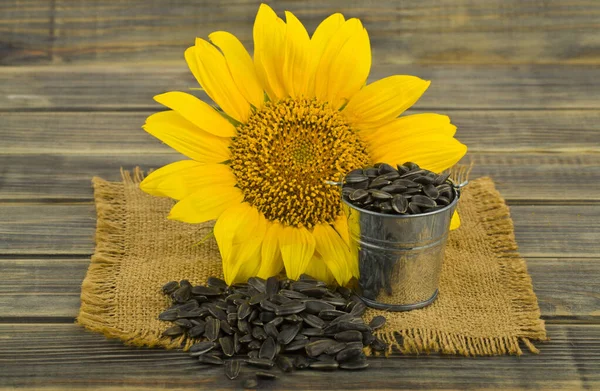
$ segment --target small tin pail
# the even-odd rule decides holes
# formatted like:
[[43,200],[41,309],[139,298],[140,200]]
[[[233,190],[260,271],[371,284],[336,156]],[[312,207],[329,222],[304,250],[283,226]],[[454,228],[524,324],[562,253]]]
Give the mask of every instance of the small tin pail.
[[351,252],[357,259],[360,275],[354,290],[369,307],[393,311],[404,311],[421,308],[430,304],[436,299],[438,292],[438,285],[443,263],[445,246],[452,216],[456,208],[460,195],[459,187],[454,185],[455,196],[453,202],[444,208],[430,212],[416,215],[389,215],[361,209],[342,199],[342,208],[347,218],[348,224]]

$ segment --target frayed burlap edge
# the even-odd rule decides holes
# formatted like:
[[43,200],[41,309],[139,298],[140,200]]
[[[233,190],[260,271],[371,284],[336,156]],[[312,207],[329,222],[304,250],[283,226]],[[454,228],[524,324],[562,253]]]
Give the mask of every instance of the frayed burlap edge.
[[[486,233],[491,243],[494,254],[501,267],[501,273],[507,289],[512,296],[511,301],[513,308],[512,312],[519,330],[518,335],[481,338],[442,332],[425,328],[415,328],[398,331],[376,332],[377,336],[388,344],[388,348],[384,355],[388,356],[395,349],[404,354],[414,354],[438,352],[444,354],[471,356],[490,356],[510,354],[519,356],[523,354],[520,343],[524,344],[531,353],[539,354],[539,350],[531,341],[547,341],[548,339],[536,296],[534,292],[531,278],[527,271],[525,260],[517,253],[517,245],[514,233],[514,227],[508,207],[495,187],[490,177],[483,177],[471,183],[469,191],[477,201],[475,205]],[[366,354],[373,354],[369,349]]]
[[[499,194],[490,178],[484,177],[469,185],[471,194],[477,200],[476,207],[481,218],[481,222],[491,243],[495,256],[500,264],[506,286],[512,295],[513,313],[519,329],[519,335],[481,338],[442,332],[425,328],[415,328],[397,331],[384,332],[380,330],[375,334],[388,344],[386,357],[395,349],[404,354],[415,354],[435,352],[465,356],[522,355],[521,342],[533,353],[540,353],[531,340],[543,341],[547,340],[544,321],[540,319],[540,311],[524,259],[519,256],[509,209]],[[128,332],[115,327],[112,322],[115,296],[114,286],[122,258],[126,254],[125,241],[122,233],[126,231],[125,207],[127,203],[123,184],[140,183],[145,175],[137,168],[132,173],[121,170],[123,183],[108,182],[95,176],[92,180],[97,211],[96,249],[82,286],[81,307],[76,322],[92,331],[101,333],[109,338],[118,338],[128,345],[173,348],[188,348],[192,341],[186,341],[183,337],[174,339],[161,337],[159,333],[151,336]],[[371,351],[368,347],[365,352],[370,355]]]
[[143,171],[138,167],[132,172],[121,170],[123,183],[109,182],[97,177],[92,178],[97,216],[97,221],[95,238],[96,246],[95,252],[91,258],[91,262],[81,288],[81,308],[75,323],[83,326],[92,331],[101,333],[108,338],[118,338],[128,345],[153,347],[178,348],[190,344],[185,342],[183,337],[174,339],[162,337],[159,332],[151,336],[119,329],[113,325],[115,302],[115,277],[119,275],[120,263],[126,254],[125,239],[122,234],[126,231],[126,207],[125,184],[140,183],[144,178]]

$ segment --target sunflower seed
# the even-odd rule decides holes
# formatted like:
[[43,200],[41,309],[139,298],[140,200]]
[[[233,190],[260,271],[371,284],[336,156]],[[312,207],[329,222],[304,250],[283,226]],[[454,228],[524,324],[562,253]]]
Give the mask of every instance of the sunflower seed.
[[423,189],[424,194],[432,199],[435,199],[439,197],[439,192],[437,188],[432,184],[431,184],[424,186]]
[[310,342],[308,339],[302,339],[300,340],[295,340],[285,346],[285,350],[286,352],[291,351],[296,351],[304,349],[306,345]]
[[440,185],[446,182],[450,175],[450,173],[444,173],[446,174],[441,174],[437,176],[434,182],[435,186]]
[[260,379],[267,380],[273,380],[277,379],[277,376],[275,374],[268,372],[261,371],[257,371],[256,373],[255,371],[255,376]]
[[249,299],[248,304],[252,306],[256,305],[260,303],[267,298],[266,293],[260,293],[255,295],[254,295]]
[[225,281],[219,278],[215,277],[209,277],[207,280],[207,286],[223,290],[227,289],[228,287]]
[[305,294],[307,296],[315,298],[320,298],[324,296],[328,291],[327,288],[321,287],[311,287],[313,288],[309,288],[301,290],[301,293]]
[[294,369],[294,365],[291,359],[285,356],[280,355],[275,360],[278,367],[282,372],[290,372]]
[[346,313],[342,311],[336,310],[323,310],[319,312],[319,318],[326,320],[331,320],[343,315],[346,315]]
[[248,365],[249,365],[262,368],[270,368],[274,366],[274,362],[272,360],[260,358],[251,358],[246,361]]
[[336,342],[327,348],[324,352],[325,354],[332,355],[336,354],[347,347],[347,344],[344,342]]
[[259,358],[271,360],[273,360],[275,356],[276,352],[276,344],[273,338],[272,337],[268,337],[263,343],[259,351]]
[[366,332],[371,331],[370,327],[367,325],[361,322],[360,323],[356,322],[340,322],[338,325],[338,329],[341,331],[353,331]]
[[420,167],[415,163],[408,161],[410,162],[406,162],[402,165],[404,166],[410,170],[418,170]]
[[270,298],[278,292],[279,288],[279,281],[277,277],[275,276],[271,276],[273,277],[269,277],[266,281],[266,293],[268,298]]
[[191,295],[191,289],[189,285],[184,285],[179,288],[173,292],[172,297],[175,303],[184,303],[190,299]]
[[191,293],[194,295],[199,295],[208,297],[211,296],[220,296],[223,292],[219,289],[214,287],[202,286],[195,286],[191,288]]
[[407,210],[408,206],[408,201],[404,196],[400,195],[394,195],[393,199],[391,203],[393,210],[400,214],[404,214]]
[[369,178],[371,179],[376,177],[379,176],[379,172],[377,168],[369,168],[364,170],[364,174]]
[[180,326],[184,328],[189,328],[193,327],[193,325],[190,320],[186,319],[178,319],[174,321],[174,323],[175,325]]
[[370,345],[373,350],[378,351],[385,351],[387,348],[388,347],[386,343],[377,338],[375,338],[375,339]]
[[397,170],[401,175],[408,172],[409,170],[409,168],[399,164],[397,166]]
[[411,204],[414,204],[419,207],[423,207],[425,208],[429,207],[433,207],[437,205],[434,200],[426,196],[420,195],[414,195],[411,199]]
[[160,314],[158,317],[159,320],[168,321],[173,321],[177,319],[178,317],[178,310],[176,309],[168,309]]
[[216,341],[217,340],[219,336],[220,326],[220,321],[217,319],[210,317],[212,318],[207,318],[205,330],[205,336],[208,340],[212,341]]
[[200,355],[198,358],[200,362],[204,364],[217,365],[223,365],[224,361],[219,357],[215,355],[208,355],[204,354],[206,355]]
[[343,331],[336,334],[335,334],[334,338],[338,341],[344,342],[361,341],[362,341],[362,335],[360,331],[356,330],[346,330],[348,331]]
[[353,184],[362,182],[366,181],[370,178],[362,173],[357,173],[353,174],[351,173],[347,175],[346,174],[345,181],[346,183]]
[[263,328],[261,327],[254,327],[252,330],[252,336],[256,339],[260,341],[267,339],[267,335]]
[[449,198],[442,196],[440,196],[435,200],[438,205],[446,206],[450,204],[450,202],[451,202]]
[[294,324],[283,328],[279,333],[277,340],[278,343],[285,345],[289,344],[295,337],[298,333],[301,327],[301,324]]
[[336,341],[331,339],[322,339],[312,342],[308,343],[305,347],[306,354],[310,357],[316,357],[323,353],[326,349],[336,343]]
[[372,197],[377,200],[385,200],[392,199],[393,197],[393,195],[384,191],[373,189],[369,191]]
[[235,352],[233,344],[233,338],[229,336],[224,336],[226,337],[219,338],[219,343],[223,352],[226,356],[231,357],[235,354]]
[[277,338],[279,333],[276,326],[275,325],[271,323],[267,323],[264,327],[264,329],[267,335],[271,337],[276,339]]
[[346,348],[337,353],[335,357],[336,361],[341,362],[349,361],[358,358],[362,353],[362,349],[358,348]]
[[310,314],[302,314],[301,316],[306,324],[314,328],[318,328],[321,329],[325,327],[326,323],[320,317]]
[[409,202],[408,209],[408,211],[412,214],[417,214],[421,213],[421,210],[418,205],[412,202]]
[[324,330],[320,328],[305,328],[300,332],[304,335],[308,337],[315,336],[323,336],[324,334]]
[[225,375],[231,380],[233,380],[237,378],[240,372],[241,365],[239,360],[229,360],[225,362]]
[[266,291],[266,282],[264,279],[257,277],[250,277],[248,280],[248,285],[252,287],[258,291],[260,293],[265,293]]
[[[383,178],[375,178],[368,186],[369,189],[377,189],[382,188],[392,183],[391,181]],[[351,199],[352,201],[352,196]]]
[[349,199],[352,201],[360,201],[368,197],[369,193],[366,190],[362,189],[356,189],[351,195],[350,193]]
[[201,324],[203,325],[197,325],[191,328],[188,332],[189,337],[193,338],[197,338],[201,337],[204,333],[205,329],[205,324]]
[[435,179],[429,176],[427,176],[423,175],[425,176],[420,176],[413,179],[414,182],[424,185],[432,185],[432,187],[435,180]]
[[292,301],[292,302],[285,303],[281,305],[276,308],[275,313],[278,316],[283,316],[300,313],[300,312],[304,311],[306,307],[304,303]]
[[307,312],[311,314],[318,315],[319,312],[323,310],[334,310],[335,308],[334,306],[321,300],[309,300],[305,301],[306,312]]
[[376,330],[384,326],[386,322],[386,318],[384,316],[378,315],[380,316],[375,316],[369,323],[369,325],[372,330]]
[[266,299],[264,299],[260,301],[260,306],[263,310],[273,312],[275,312],[277,308],[277,305]]
[[[306,299],[309,297],[304,294],[298,291],[285,289],[281,289],[278,294],[288,298],[291,299]],[[307,286],[305,289],[312,287],[313,286]]]
[[201,355],[215,348],[217,345],[216,343],[209,341],[204,341],[195,344],[190,347],[189,351],[191,355]]
[[248,352],[247,355],[248,358],[258,358],[259,350],[252,350]]
[[403,193],[409,188],[400,184],[391,184],[382,188],[381,187],[381,191],[386,192],[392,194]]
[[174,337],[182,335],[185,331],[184,328],[181,327],[176,325],[169,328],[164,331],[163,332],[162,334],[163,336]]
[[244,319],[248,317],[252,311],[252,308],[247,302],[243,303],[238,307],[237,314],[237,318],[240,319]]
[[178,289],[180,288],[179,283],[176,281],[170,281],[162,287],[162,292],[167,295],[169,295],[173,293]]

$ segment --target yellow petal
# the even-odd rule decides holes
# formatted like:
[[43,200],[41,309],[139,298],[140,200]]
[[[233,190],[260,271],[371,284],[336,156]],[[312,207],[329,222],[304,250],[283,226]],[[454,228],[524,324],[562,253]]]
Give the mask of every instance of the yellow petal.
[[351,276],[350,254],[348,246],[336,231],[328,224],[317,224],[314,228],[313,234],[316,242],[316,250],[322,257],[323,261],[331,272],[339,285],[344,285],[350,280]]
[[264,94],[263,89],[258,79],[252,59],[240,41],[233,35],[227,32],[219,31],[209,35],[209,39],[222,51],[233,79],[239,90],[246,100],[259,109],[263,106],[264,100]]
[[335,220],[333,224],[334,227],[336,231],[344,241],[347,244],[349,244],[349,234],[348,227],[347,218],[344,214],[340,214]]
[[284,84],[289,95],[293,97],[308,96],[310,77],[309,68],[312,58],[310,50],[310,39],[306,30],[300,21],[290,12],[285,11],[287,24],[285,42],[285,57],[283,67],[283,78]]
[[355,128],[362,129],[373,127],[384,124],[392,120],[414,104],[426,90],[430,83],[417,77],[411,76],[396,75],[379,80],[366,86],[355,95],[351,99],[343,111],[350,122]]
[[218,137],[199,128],[174,111],[165,111],[151,115],[147,119],[143,129],[179,152],[201,163],[217,163],[225,161],[229,159],[230,153],[229,146],[230,142],[229,138]]
[[179,201],[171,210],[168,218],[188,223],[202,223],[207,221],[216,219],[226,210],[232,206],[241,203],[243,199],[243,195],[240,189],[226,185],[215,185],[213,186],[205,186],[188,196]]
[[169,164],[151,173],[141,182],[140,187],[144,192],[156,196],[168,197],[179,200],[197,191],[206,186],[219,185],[234,187],[236,183],[236,179],[229,166],[221,164],[203,164],[190,160],[184,160]]
[[156,101],[173,110],[179,114],[184,118],[196,126],[204,131],[220,137],[232,137],[236,134],[235,127],[212,107],[206,103],[192,95],[182,92],[174,91],[158,95],[154,97]]
[[328,102],[335,108],[339,108],[358,92],[366,81],[371,67],[371,54],[369,36],[359,20],[353,18],[345,22],[337,31],[328,43],[322,55],[316,71],[315,84],[315,95],[320,101]]
[[454,230],[460,227],[460,223],[461,224],[459,215],[457,211],[455,211],[452,217],[450,226],[450,230]]
[[284,228],[278,223],[270,223],[262,243],[261,256],[262,260],[260,269],[257,274],[257,276],[265,279],[272,276],[278,275],[284,267],[278,242],[278,238]]
[[[227,63],[222,53],[218,49],[208,42],[196,37],[195,46],[187,49],[185,55],[191,70],[194,64],[197,71],[192,71],[202,87],[211,99],[228,115],[238,121],[243,123],[248,119],[250,112],[250,104],[240,92],[235,83],[228,68]],[[188,59],[194,55],[196,59],[196,63]]]
[[333,275],[327,266],[323,259],[319,254],[315,252],[308,265],[305,271],[305,274],[309,275],[328,284],[332,284],[335,279]]
[[308,84],[308,88],[306,92],[307,97],[315,97],[315,87],[316,71],[324,51],[331,39],[344,23],[345,19],[343,15],[339,13],[336,13],[331,15],[321,22],[313,34],[310,40],[310,53],[311,51],[308,73],[309,80]]
[[282,72],[285,55],[285,37],[286,25],[267,4],[261,4],[258,11],[254,25],[253,31],[254,47],[254,63],[258,77],[271,100],[275,101],[286,96],[285,88],[283,83]]
[[448,116],[428,113],[404,116],[397,118],[386,124],[380,127],[371,129],[361,130],[360,135],[370,146],[370,148],[375,148],[386,145],[399,139],[404,139],[412,137],[418,137],[431,135],[433,136],[437,135],[442,136],[453,137],[456,132],[456,126],[450,123],[450,119]]
[[304,273],[314,253],[315,247],[315,238],[305,227],[285,227],[282,231],[279,240],[279,245],[288,278],[296,280]]
[[225,210],[218,219],[214,228],[214,234],[221,254],[225,279],[228,284],[244,281],[257,273],[260,268],[260,249],[266,230],[266,220],[256,209],[247,203],[242,203]]
[[421,167],[438,173],[456,164],[466,153],[467,147],[454,138],[450,137],[436,135],[432,136],[415,137],[407,139],[399,139],[384,146],[369,151],[374,161],[383,162],[394,165],[410,161],[417,163]]

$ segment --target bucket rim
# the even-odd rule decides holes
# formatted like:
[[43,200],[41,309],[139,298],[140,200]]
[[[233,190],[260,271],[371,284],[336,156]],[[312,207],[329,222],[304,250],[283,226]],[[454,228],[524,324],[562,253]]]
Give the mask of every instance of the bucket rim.
[[443,208],[433,211],[411,215],[390,214],[386,214],[367,210],[358,207],[352,204],[347,201],[341,196],[342,202],[351,208],[359,211],[362,213],[385,218],[392,218],[397,219],[402,218],[416,218],[433,215],[445,212],[450,209],[456,206],[459,200],[460,196],[460,189],[457,189],[457,187],[453,180],[449,179],[455,192],[456,197],[454,199],[451,203]]

